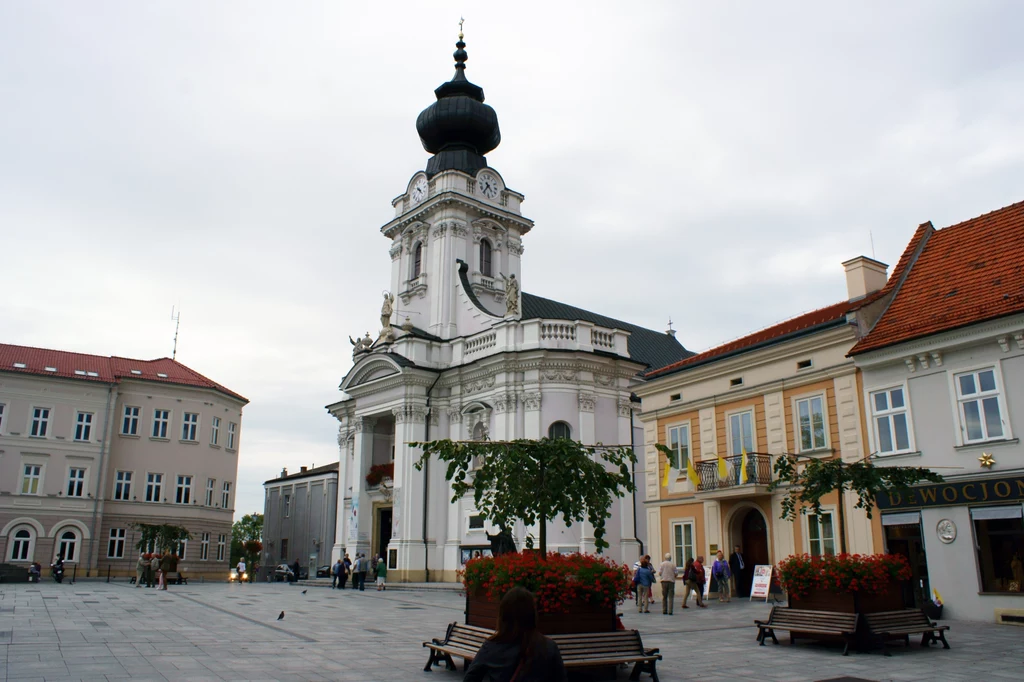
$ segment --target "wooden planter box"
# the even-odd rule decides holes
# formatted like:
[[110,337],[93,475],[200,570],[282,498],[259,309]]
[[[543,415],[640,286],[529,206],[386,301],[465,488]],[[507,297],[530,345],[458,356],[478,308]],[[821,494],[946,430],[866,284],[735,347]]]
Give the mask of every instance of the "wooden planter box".
[[[571,603],[569,613],[540,613],[538,617],[538,628],[544,635],[587,633],[592,632],[612,632],[616,630],[616,611],[614,606],[601,608],[583,602]],[[497,624],[498,602],[481,595],[466,595],[466,624],[495,630]]]

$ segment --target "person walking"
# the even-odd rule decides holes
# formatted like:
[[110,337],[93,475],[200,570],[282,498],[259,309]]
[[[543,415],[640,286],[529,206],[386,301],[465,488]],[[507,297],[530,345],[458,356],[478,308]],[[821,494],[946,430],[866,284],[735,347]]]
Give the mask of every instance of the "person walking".
[[171,557],[171,553],[169,550],[165,550],[160,560],[160,576],[159,589],[166,591],[170,576],[173,564]]
[[368,568],[368,562],[364,554],[359,554],[356,562],[357,568],[357,573],[359,586],[358,587],[359,591],[365,591],[365,585],[366,575]]
[[649,607],[652,592],[651,587],[655,579],[655,574],[648,560],[643,558],[634,578],[640,592],[640,600],[638,608],[638,613],[649,613]]
[[675,586],[677,567],[671,560],[671,553],[665,553],[665,559],[659,567],[658,572],[662,594],[663,614],[673,615]]
[[712,567],[712,573],[717,585],[718,599],[720,603],[727,603],[731,601],[730,590],[730,584],[731,572],[729,564],[724,557],[724,552],[720,549],[717,553],[717,557]]
[[301,567],[298,557],[291,567],[293,573],[292,582],[297,582],[300,578],[300,573]]
[[344,566],[341,559],[340,557],[332,568],[332,589],[337,589],[339,583],[341,578],[341,573]]
[[537,615],[536,604],[533,594],[523,587],[514,587],[505,594],[499,605],[496,631],[480,648],[465,673],[463,682],[483,682],[487,680],[509,680],[539,682],[566,682],[567,678],[563,661],[557,645],[553,640],[541,634],[537,628]]
[[386,590],[387,563],[380,557],[377,561],[376,572],[375,570],[377,591],[382,591]]
[[701,608],[706,608],[704,601],[704,592],[706,581],[706,573],[703,565],[704,559],[703,555],[698,555],[693,564],[691,571],[694,577],[694,582],[697,589],[697,605]]
[[238,564],[236,565],[237,579],[240,584],[244,583],[244,578],[246,571],[246,565],[244,557],[240,557]]
[[136,588],[141,588],[145,577],[146,570],[148,566],[148,561],[144,555],[141,553],[137,561],[136,570]]
[[345,589],[348,580],[351,574],[351,561],[346,553],[343,560],[342,559],[339,580],[339,589]]

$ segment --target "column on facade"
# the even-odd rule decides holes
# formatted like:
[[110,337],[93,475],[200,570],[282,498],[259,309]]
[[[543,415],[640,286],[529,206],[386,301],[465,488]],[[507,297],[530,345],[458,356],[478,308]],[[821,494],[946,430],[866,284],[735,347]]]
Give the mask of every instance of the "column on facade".
[[501,441],[516,439],[516,416],[518,401],[518,396],[510,385],[504,393],[499,393],[494,399],[495,426],[492,440]]
[[[365,478],[372,463],[374,434],[373,429],[375,420],[368,418],[354,418],[352,422],[353,436],[352,457],[350,470],[347,475],[351,485],[351,503],[345,523],[347,533],[342,543],[352,557],[356,553],[363,553],[369,555],[371,545],[372,505],[368,492]],[[341,490],[338,497],[343,498]]]
[[348,523],[349,519],[346,513],[346,499],[349,495],[347,481],[347,475],[352,455],[352,448],[353,442],[350,437],[352,432],[349,420],[345,420],[339,427],[338,437],[339,455],[338,490],[336,501],[336,508],[335,538],[331,556],[331,565],[339,558],[344,557],[347,545]]
[[[861,432],[860,397],[855,374],[851,367],[850,373],[834,378],[834,391],[840,439],[838,446],[840,456],[844,462],[853,463],[861,460],[865,454]],[[848,492],[843,496],[844,516],[848,552],[868,554],[873,553],[873,538],[871,521],[867,516],[866,511],[855,507],[857,500],[856,493]]]
[[[527,388],[522,396],[522,401],[524,413],[524,427],[523,438],[534,440],[539,440],[545,436],[542,420],[542,395],[539,384]],[[520,547],[526,547],[526,538],[533,536],[535,544],[539,538],[539,524],[535,523],[530,526],[518,520],[513,531]]]
[[[640,550],[640,545],[635,536],[635,511],[633,495],[628,494],[617,503],[620,508],[620,560],[630,565],[639,558]],[[627,394],[618,398],[617,426],[618,445],[628,445],[632,443],[633,423],[633,406]],[[642,490],[638,487],[637,495],[642,495]]]
[[[765,446],[768,453],[774,457],[786,453],[786,429],[784,404],[784,393],[779,391],[765,393],[764,400],[767,442]],[[773,531],[771,536],[772,544],[772,562],[777,562],[794,553],[795,537],[793,523],[782,521],[781,516],[781,504],[786,491],[778,490],[771,493],[771,505],[772,513],[770,524]],[[774,461],[772,461],[772,471],[774,471]]]
[[[448,505],[448,515],[446,521],[446,528],[442,570],[446,573],[444,578],[454,580],[453,573],[461,567],[461,520],[466,517],[462,499],[455,503],[451,503],[454,493],[451,482],[446,479],[442,490]],[[468,437],[463,432],[463,421],[460,407],[454,404],[447,407],[447,414],[449,425],[449,438],[454,441],[464,440]]]
[[[597,396],[587,392],[579,392],[578,397],[579,441],[584,445],[592,445],[596,443],[596,430],[595,411]],[[584,520],[581,525],[581,536],[579,548],[581,553],[595,554],[597,550],[593,526],[588,520]]]
[[425,404],[408,402],[392,410],[395,420],[395,472],[393,496],[393,523],[392,536],[387,552],[390,566],[390,552],[396,551],[397,582],[421,582],[425,580],[426,552],[421,535],[424,496],[426,481],[424,472],[414,467],[423,451],[408,444],[414,442],[422,442],[426,437],[425,428],[427,413]]

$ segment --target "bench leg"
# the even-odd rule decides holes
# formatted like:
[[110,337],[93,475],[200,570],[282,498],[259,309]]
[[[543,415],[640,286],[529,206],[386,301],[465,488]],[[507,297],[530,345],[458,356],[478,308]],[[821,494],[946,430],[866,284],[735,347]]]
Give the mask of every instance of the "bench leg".
[[652,682],[660,682],[656,669],[656,661],[651,661],[649,664],[649,671],[652,678]]
[[766,636],[766,632],[764,628],[759,627],[758,634],[756,640],[760,646],[765,646],[764,640]]
[[643,667],[643,663],[638,661],[634,666],[629,678],[630,680],[634,681],[639,680]]
[[430,654],[426,665],[423,672],[432,672],[432,667],[435,663],[437,654],[433,649],[429,650]]
[[849,649],[851,641],[850,638],[844,638],[844,645],[843,656],[847,656],[849,652]]
[[[951,649],[946,639],[943,631],[938,631],[938,636],[942,643],[945,649]],[[934,638],[934,633],[933,636]]]

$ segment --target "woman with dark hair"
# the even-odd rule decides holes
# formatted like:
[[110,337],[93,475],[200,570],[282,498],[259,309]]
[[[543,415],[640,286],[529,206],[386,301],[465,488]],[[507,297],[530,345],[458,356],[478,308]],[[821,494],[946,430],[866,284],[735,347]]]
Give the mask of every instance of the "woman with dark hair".
[[566,682],[566,673],[561,656],[556,644],[537,630],[537,614],[534,595],[523,587],[513,587],[503,598],[499,606],[497,631],[480,649],[464,676],[464,682]]

